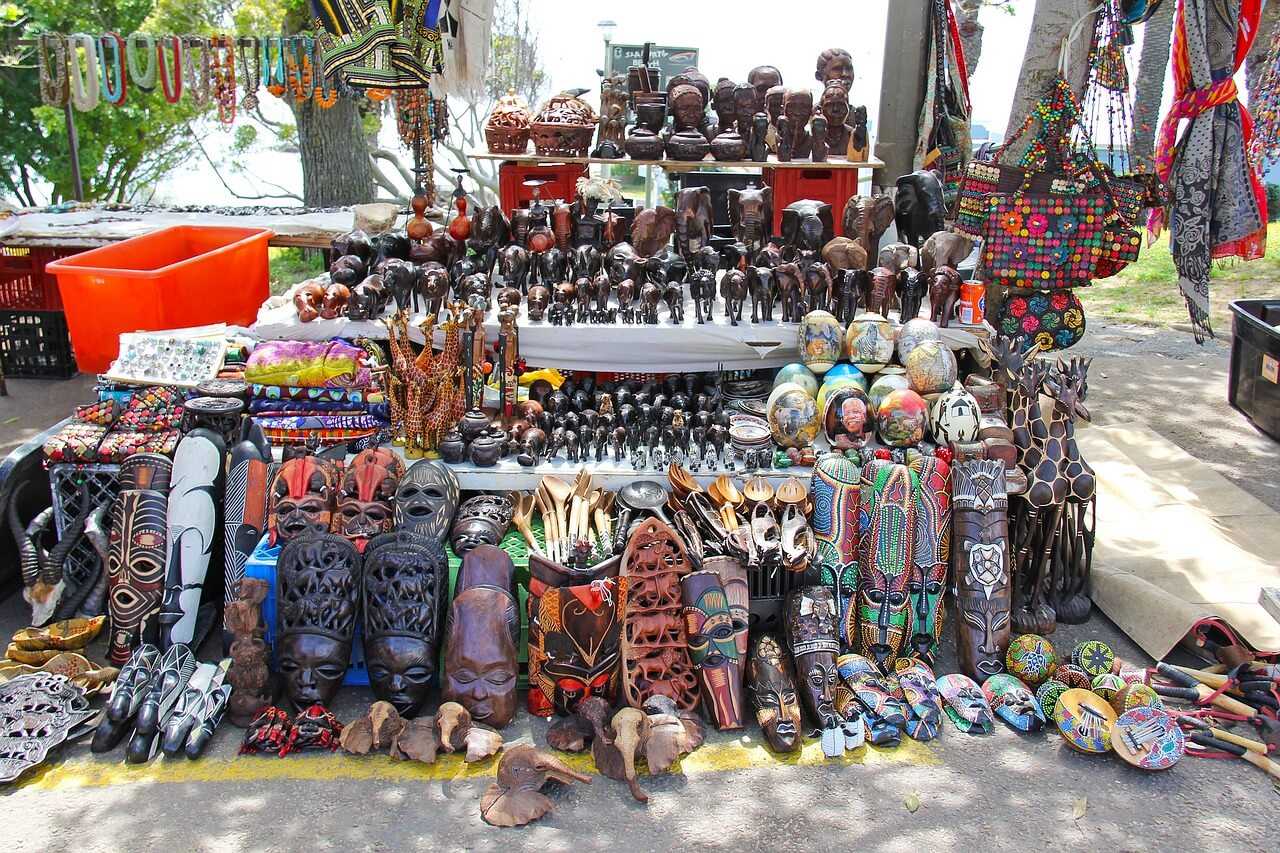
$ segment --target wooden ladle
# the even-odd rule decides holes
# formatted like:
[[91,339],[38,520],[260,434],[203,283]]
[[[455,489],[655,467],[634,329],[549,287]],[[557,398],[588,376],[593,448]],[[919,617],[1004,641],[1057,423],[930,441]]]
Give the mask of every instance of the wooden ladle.
[[593,506],[593,513],[596,530],[603,541],[608,542],[612,541],[612,517],[615,495],[612,491],[600,490],[598,499]]
[[558,528],[557,559],[564,559],[564,538],[570,534],[567,516],[567,503],[571,497],[574,490],[571,484],[553,475],[547,475],[542,478],[542,483],[551,499],[557,520]]
[[732,479],[726,475],[720,475],[709,488],[708,493],[719,509],[721,517],[729,531],[736,530],[739,525],[736,509],[746,501],[737,488]]
[[513,523],[524,537],[531,550],[539,554],[543,554],[542,550],[538,545],[531,526],[531,518],[535,503],[534,495],[524,492],[517,492],[512,495],[513,501]]

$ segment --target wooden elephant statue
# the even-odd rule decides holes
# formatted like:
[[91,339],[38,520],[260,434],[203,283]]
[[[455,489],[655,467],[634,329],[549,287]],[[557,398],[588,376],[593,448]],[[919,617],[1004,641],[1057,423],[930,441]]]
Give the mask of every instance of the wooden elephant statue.
[[948,266],[937,266],[929,278],[930,319],[941,328],[946,328],[954,314],[954,309],[962,279],[958,271]]
[[921,269],[927,275],[940,266],[956,268],[972,253],[974,241],[960,234],[939,230],[926,239],[920,252],[921,258]]
[[834,281],[835,290],[832,300],[832,312],[840,323],[850,323],[856,315],[863,295],[870,288],[870,273],[865,269],[849,269],[837,271]]
[[888,268],[896,273],[906,269],[917,267],[919,260],[919,253],[916,247],[905,243],[898,242],[889,244],[881,248],[877,257],[878,266]]
[[449,273],[440,263],[430,262],[422,265],[419,280],[419,294],[424,302],[427,313],[439,316],[442,309],[450,287],[451,282]]
[[870,287],[866,296],[866,305],[867,311],[887,316],[895,301],[898,282],[898,277],[896,272],[885,267],[877,267],[870,272]]
[[773,285],[773,270],[767,267],[749,266],[746,272],[752,300],[752,323],[769,322],[773,321],[773,304],[774,300]]
[[752,250],[758,250],[772,234],[773,220],[773,191],[771,187],[757,188],[752,186],[742,189],[729,189],[728,194],[728,208],[733,237]]
[[807,199],[802,199],[790,204],[783,210],[781,223],[782,237],[787,245],[801,251],[817,251],[833,238],[834,232],[831,204]]
[[885,195],[878,194],[870,196],[855,196],[850,198],[846,204],[842,218],[843,235],[857,239],[869,258],[877,256],[880,239],[884,232],[894,220],[894,200]]
[[703,324],[707,320],[712,318],[712,312],[716,296],[716,279],[714,270],[700,268],[695,270],[691,275],[689,281],[690,293],[695,305],[696,319],[699,324]]
[[799,323],[805,311],[800,271],[796,263],[784,263],[777,266],[774,271],[777,287],[781,297],[782,307],[782,316],[781,321],[787,323]]
[[498,271],[503,281],[506,285],[520,289],[522,293],[527,292],[530,267],[530,257],[527,249],[519,245],[514,244],[503,247],[498,253]]
[[928,280],[924,273],[914,269],[908,268],[901,270],[898,274],[898,296],[900,307],[900,322],[904,323],[918,316],[928,285]]
[[661,205],[653,208],[645,208],[637,213],[631,227],[631,243],[638,255],[643,258],[651,257],[667,246],[676,228],[676,212],[668,207]]
[[932,171],[920,170],[897,179],[894,204],[895,210],[894,216],[900,239],[918,249],[927,237],[943,229],[946,210],[941,183]]
[[714,218],[712,209],[711,192],[709,187],[687,187],[678,192],[676,198],[676,248],[681,257],[688,259],[706,246],[711,235]]
[[721,296],[725,301],[725,315],[735,327],[741,321],[744,304],[748,293],[747,280],[746,274],[741,270],[735,268],[725,272],[720,281]]
[[858,269],[866,269],[868,258],[866,251],[857,240],[847,237],[834,237],[825,244],[821,251],[822,257],[832,269],[838,271]]

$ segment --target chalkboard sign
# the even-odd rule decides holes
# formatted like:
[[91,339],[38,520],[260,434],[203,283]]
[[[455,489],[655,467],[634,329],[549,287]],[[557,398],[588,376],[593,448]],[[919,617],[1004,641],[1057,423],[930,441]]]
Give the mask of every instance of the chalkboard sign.
[[[659,88],[664,90],[670,78],[688,68],[697,66],[699,53],[698,48],[664,46],[653,44],[650,49],[650,65],[659,68]],[[609,63],[608,74],[626,74],[629,67],[641,65],[645,45],[618,44],[612,43],[609,46]]]

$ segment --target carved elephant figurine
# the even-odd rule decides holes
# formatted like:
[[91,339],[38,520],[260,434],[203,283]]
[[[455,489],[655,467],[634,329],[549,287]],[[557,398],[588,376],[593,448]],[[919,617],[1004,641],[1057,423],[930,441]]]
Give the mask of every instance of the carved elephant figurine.
[[558,248],[553,246],[540,254],[538,258],[538,270],[540,283],[549,286],[553,286],[566,280],[568,275],[566,260],[563,252]]
[[941,328],[947,327],[954,313],[954,308],[962,281],[962,277],[954,268],[947,266],[939,266],[934,269],[929,281],[930,319]]
[[599,251],[592,245],[587,244],[578,246],[572,249],[570,263],[575,278],[592,277],[602,269],[603,261]]
[[783,210],[781,225],[782,235],[787,244],[801,251],[816,251],[824,246],[834,236],[834,228],[831,204],[807,199],[801,199],[790,204]]
[[440,263],[430,262],[421,267],[419,282],[420,291],[428,313],[438,316],[441,311],[450,286],[450,276],[448,272]]
[[706,320],[711,318],[716,296],[716,279],[714,270],[700,268],[693,272],[689,281],[690,293],[695,303],[696,319],[699,324],[703,324]]
[[894,219],[894,201],[881,193],[870,196],[854,196],[849,199],[843,212],[842,223],[844,236],[857,239],[869,258],[877,255],[880,238]]
[[637,213],[631,227],[631,243],[638,255],[646,258],[656,254],[669,243],[676,226],[676,212],[668,207],[661,205],[653,208],[645,208]]
[[701,250],[706,245],[711,234],[714,220],[710,187],[687,187],[678,192],[676,198],[676,248],[681,257],[688,258]]
[[940,265],[956,268],[972,253],[974,241],[962,235],[946,231],[937,231],[926,239],[921,250],[921,269],[927,275]]
[[595,307],[596,311],[602,314],[608,309],[608,302],[612,287],[612,283],[607,274],[602,271],[598,271],[592,280],[592,289],[595,301]]
[[813,310],[821,309],[828,305],[833,283],[830,269],[823,263],[814,263],[804,266],[803,275],[807,304]]
[[900,321],[904,323],[918,316],[928,285],[928,279],[924,273],[914,269],[908,268],[898,272],[898,295],[900,306]]
[[661,299],[663,288],[653,282],[647,282],[642,285],[640,290],[641,312],[642,323],[655,326],[658,322],[658,305]]
[[409,261],[397,259],[388,259],[383,265],[382,275],[384,284],[389,288],[399,311],[408,311],[411,307],[416,308],[416,288],[420,271],[418,266]]
[[906,269],[917,267],[919,259],[919,253],[916,247],[903,243],[891,243],[881,248],[877,257],[877,265],[887,268],[896,273]]
[[635,277],[637,255],[631,244],[626,242],[622,242],[613,246],[606,255],[606,269],[611,280],[616,288],[623,280]]
[[865,268],[840,270],[835,277],[835,293],[833,297],[833,313],[840,323],[850,323],[856,315],[864,293],[870,289],[870,274]]
[[728,194],[728,203],[729,215],[733,236],[752,250],[758,250],[772,233],[773,219],[773,191],[771,187],[757,188],[752,186],[742,189],[729,189]]
[[896,272],[884,267],[877,267],[870,272],[871,283],[866,298],[866,306],[868,311],[886,316],[894,304],[898,281]]
[[336,258],[331,264],[329,271],[331,281],[343,284],[349,287],[354,285],[366,278],[368,264],[357,255],[344,255]]
[[941,183],[932,171],[920,170],[896,179],[895,210],[895,219],[900,239],[913,246],[920,247],[926,238],[945,227],[944,221],[946,211]]
[[545,316],[550,299],[550,291],[544,285],[535,285],[529,288],[527,301],[528,305],[528,316],[531,321],[541,321]]
[[386,302],[386,291],[382,278],[376,275],[371,275],[353,289],[348,303],[347,314],[348,318],[355,321],[365,321],[375,319],[381,314]]
[[313,282],[307,282],[300,285],[295,291],[293,297],[293,302],[300,322],[308,323],[320,316],[321,305],[324,298],[324,289],[320,284]]
[[527,291],[528,284],[530,257],[527,249],[521,246],[513,244],[503,247],[498,254],[498,271],[505,283],[509,286],[519,289],[522,293]]
[[752,300],[752,323],[769,322],[773,321],[773,304],[774,300],[773,285],[773,270],[768,267],[749,266],[747,270],[748,285]]
[[447,267],[452,264],[457,253],[458,243],[445,229],[441,228],[434,231],[431,236],[411,247],[410,253],[411,259],[420,264],[431,261],[437,262]]
[[833,270],[838,271],[856,269],[866,269],[868,258],[866,251],[857,240],[846,237],[834,237],[823,246],[821,253],[823,258]]
[[571,208],[568,204],[560,203],[553,208],[551,214],[551,225],[556,247],[566,254],[572,249],[571,243],[573,231],[573,221]]
[[796,263],[782,263],[774,269],[774,273],[778,290],[781,296],[782,308],[782,316],[781,321],[787,323],[798,323],[805,312],[800,271]]
[[742,270],[736,269],[730,269],[723,274],[720,283],[721,296],[725,301],[725,315],[735,327],[741,321],[743,309],[748,291],[746,274]]

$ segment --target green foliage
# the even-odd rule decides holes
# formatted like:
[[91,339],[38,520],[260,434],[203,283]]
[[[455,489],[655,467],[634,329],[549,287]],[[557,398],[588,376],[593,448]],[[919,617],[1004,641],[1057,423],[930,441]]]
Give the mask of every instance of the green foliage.
[[[175,105],[167,104],[159,90],[147,94],[130,87],[127,103],[118,109],[105,104],[88,113],[73,112],[80,146],[80,162],[86,200],[125,201],[142,198],[167,174],[198,153],[190,124],[208,111],[185,99]],[[32,204],[61,201],[74,196],[64,110],[41,106],[34,56],[27,52],[27,60],[17,67],[0,67],[0,126],[4,127],[4,145],[0,147],[0,192]],[[100,0],[90,3],[67,0],[23,0],[18,6],[27,23],[15,36],[30,38],[41,32],[99,32],[210,33],[222,9],[217,0]],[[51,198],[41,198],[33,185],[40,180],[52,184]]]
[[282,293],[295,284],[325,272],[321,251],[287,247],[274,247],[269,250],[269,276],[271,292],[276,295]]
[[1280,221],[1280,184],[1266,184],[1266,194],[1268,213],[1268,220],[1272,222]]

